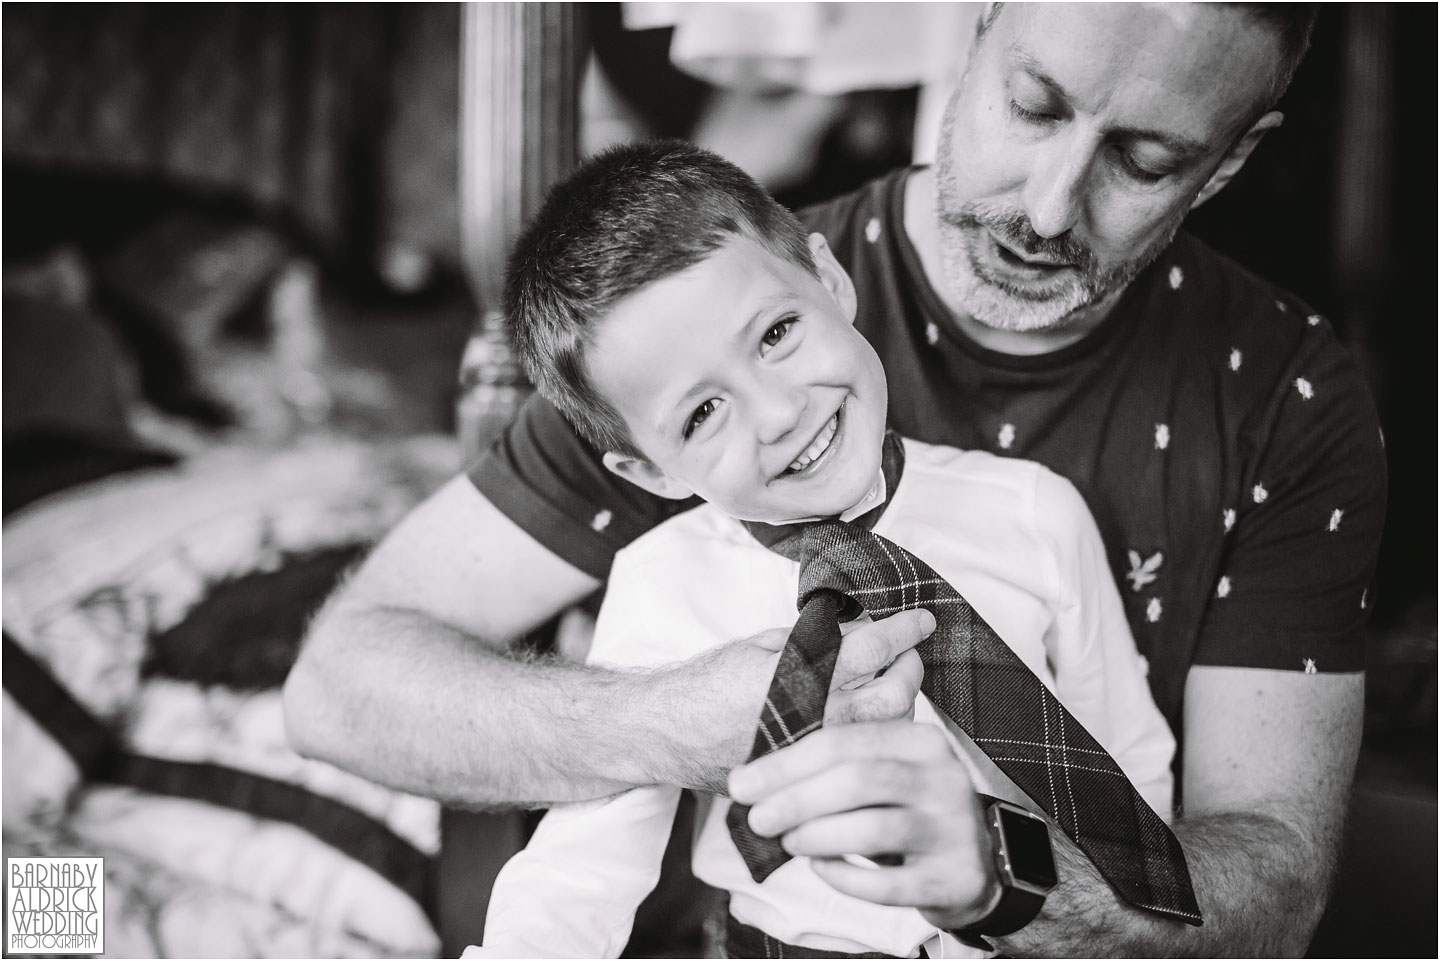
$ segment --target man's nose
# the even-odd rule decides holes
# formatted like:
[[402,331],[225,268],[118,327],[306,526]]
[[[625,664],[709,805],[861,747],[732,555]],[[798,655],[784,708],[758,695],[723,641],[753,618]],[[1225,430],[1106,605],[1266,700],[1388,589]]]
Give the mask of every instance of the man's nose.
[[1051,138],[1038,146],[1033,168],[1027,181],[1022,199],[1033,230],[1042,237],[1055,238],[1076,226],[1083,216],[1094,152],[1085,137],[1077,136]]
[[803,424],[803,416],[808,403],[806,392],[798,386],[787,384],[768,384],[757,390],[752,400],[757,436],[761,443],[772,444],[783,440]]

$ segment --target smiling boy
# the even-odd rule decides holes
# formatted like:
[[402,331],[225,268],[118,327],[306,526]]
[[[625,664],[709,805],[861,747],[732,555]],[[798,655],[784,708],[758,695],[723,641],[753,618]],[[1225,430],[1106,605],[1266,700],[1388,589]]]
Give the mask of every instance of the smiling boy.
[[[615,668],[644,669],[692,658],[733,638],[794,620],[798,564],[762,547],[740,521],[786,524],[823,517],[854,518],[884,505],[874,530],[922,557],[957,588],[1114,757],[1149,804],[1166,819],[1171,811],[1173,736],[1152,700],[1091,515],[1069,483],[1033,463],[886,437],[886,375],[872,346],[855,330],[855,289],[819,234],[809,234],[740,170],[699,148],[673,141],[617,148],[591,160],[555,190],[517,245],[507,277],[507,311],[517,352],[538,388],[602,451],[607,468],[655,495],[707,501],[640,538],[617,557],[589,660]],[[483,954],[494,956],[618,956],[628,937],[635,909],[655,881],[680,789],[650,786],[601,801],[552,809],[526,850],[505,866],[491,897]],[[796,858],[759,885],[752,880],[724,825],[727,800],[717,800],[704,820],[693,856],[697,877],[729,893],[728,956],[804,949],[910,957],[924,947],[951,956],[974,954],[914,910],[857,900],[825,884],[821,859]],[[970,776],[955,791],[981,791],[1027,805],[1029,800],[921,696],[914,707],[916,750],[959,754]],[[848,856],[894,853],[859,834],[847,838]],[[676,725],[686,723],[685,705],[675,705]],[[996,893],[977,888],[977,904]],[[904,873],[911,864],[876,869]]]

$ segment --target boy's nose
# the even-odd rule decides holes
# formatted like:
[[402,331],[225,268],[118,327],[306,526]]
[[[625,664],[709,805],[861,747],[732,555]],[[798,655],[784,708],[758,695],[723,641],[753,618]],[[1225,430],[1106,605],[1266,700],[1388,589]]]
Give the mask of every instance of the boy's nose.
[[803,423],[803,415],[807,405],[806,391],[797,387],[784,387],[765,391],[756,397],[754,414],[758,439],[764,444],[772,444],[782,441]]

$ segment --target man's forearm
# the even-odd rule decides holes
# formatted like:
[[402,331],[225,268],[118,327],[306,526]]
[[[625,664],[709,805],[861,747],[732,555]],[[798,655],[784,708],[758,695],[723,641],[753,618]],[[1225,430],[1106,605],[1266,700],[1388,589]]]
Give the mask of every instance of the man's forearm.
[[553,659],[512,656],[422,614],[393,609],[331,612],[318,623],[285,687],[287,726],[297,750],[397,788],[463,806],[538,805],[603,796],[635,786],[661,783],[718,788],[729,768],[742,760],[746,744],[734,736],[758,715],[759,704],[745,704],[726,683],[746,656],[763,659],[764,652],[722,651],[675,668],[638,673],[599,670]]
[[1000,939],[1002,952],[1014,956],[1086,957],[1241,956],[1299,957],[1304,953],[1325,905],[1333,872],[1334,838],[1307,838],[1277,818],[1244,813],[1183,819],[1174,826],[1182,842],[1205,923],[1197,927],[1158,918],[1120,902],[1085,856],[1064,837],[1055,840],[1056,858],[1062,882],[1050,895],[1040,917],[1015,935]]

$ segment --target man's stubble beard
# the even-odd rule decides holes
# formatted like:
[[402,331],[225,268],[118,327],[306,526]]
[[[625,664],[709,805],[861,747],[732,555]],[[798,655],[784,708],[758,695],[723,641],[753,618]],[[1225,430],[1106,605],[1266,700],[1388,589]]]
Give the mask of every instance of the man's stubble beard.
[[[936,171],[936,209],[939,249],[944,280],[961,310],[979,323],[996,330],[1022,333],[1061,329],[1086,317],[1088,309],[1124,288],[1169,247],[1189,210],[1182,206],[1154,240],[1139,255],[1102,270],[1088,245],[1068,233],[1055,238],[1043,238],[1034,232],[1023,209],[984,201],[954,202],[960,191],[956,179],[953,135],[959,92],[948,103],[942,121]],[[984,277],[973,258],[966,236],[980,243],[986,230],[1027,254],[1041,254],[1074,265],[1077,273],[1052,291],[1007,284],[999,277]]]

